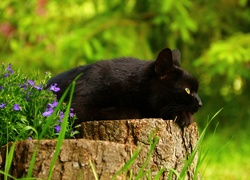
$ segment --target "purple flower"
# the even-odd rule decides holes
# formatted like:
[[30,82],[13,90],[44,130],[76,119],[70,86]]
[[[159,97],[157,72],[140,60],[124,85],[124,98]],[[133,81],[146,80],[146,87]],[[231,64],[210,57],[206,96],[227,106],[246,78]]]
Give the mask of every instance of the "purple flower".
[[30,80],[27,80],[28,84],[38,90],[42,90],[42,84],[41,84],[38,86],[36,86],[34,81]]
[[28,140],[32,140],[32,137],[28,137]]
[[61,111],[60,110],[59,117],[60,119],[57,121],[60,123],[62,123],[62,119],[64,118],[64,113]]
[[29,98],[31,93],[30,90],[28,93],[27,91],[26,98],[25,97],[26,101],[29,101],[31,99]]
[[42,90],[42,84],[38,85],[40,86],[34,86],[34,88],[38,90]]
[[55,99],[54,102],[49,104],[48,103],[48,107],[53,108],[57,106],[58,104],[58,103]]
[[28,82],[30,86],[34,86],[35,84],[35,82],[31,80],[27,80],[27,82]]
[[4,73],[4,78],[8,77],[9,75],[7,72],[5,75]]
[[59,125],[55,125],[57,126],[54,126],[54,128],[57,134],[58,132],[59,134],[61,127]]
[[14,104],[13,110],[18,111],[22,110],[21,109],[19,105],[18,104]]
[[69,116],[72,117],[74,117],[74,113],[72,112],[70,112]]
[[15,72],[12,70],[12,65],[10,63],[6,69],[7,70],[12,74]]
[[20,88],[23,88],[25,91],[27,89],[27,85],[26,84],[22,84],[21,83]]
[[0,86],[0,90],[1,90],[5,87],[2,86]]
[[57,86],[56,82],[55,84],[52,84],[50,88],[50,90],[56,92],[60,91],[60,88],[55,86]]
[[51,115],[52,114],[54,110],[51,108],[47,108],[45,112],[42,113],[42,116],[46,117]]
[[1,103],[0,106],[1,109],[5,107],[7,105],[5,103]]
[[63,119],[64,118],[64,114],[61,110],[59,114],[60,115],[60,119]]
[[70,108],[70,112],[69,116],[72,117],[74,117],[74,112],[73,114],[74,109],[72,108]]

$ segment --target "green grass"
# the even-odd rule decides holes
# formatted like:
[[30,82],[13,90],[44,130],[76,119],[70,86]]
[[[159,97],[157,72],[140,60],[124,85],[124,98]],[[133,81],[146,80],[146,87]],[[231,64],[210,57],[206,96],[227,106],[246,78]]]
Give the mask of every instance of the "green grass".
[[249,179],[250,175],[250,151],[249,134],[249,130],[250,129],[246,128],[235,130],[232,128],[227,128],[219,131],[214,134],[209,134],[204,141],[204,145],[208,151],[207,157],[204,162],[201,168],[201,172],[203,175],[204,179],[211,179],[218,180],[222,179],[233,180],[245,180]]

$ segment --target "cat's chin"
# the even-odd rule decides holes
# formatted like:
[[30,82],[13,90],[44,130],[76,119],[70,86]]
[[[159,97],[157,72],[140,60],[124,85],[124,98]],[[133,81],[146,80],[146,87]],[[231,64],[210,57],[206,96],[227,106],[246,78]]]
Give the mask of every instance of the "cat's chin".
[[177,113],[179,114],[175,116],[174,121],[180,125],[181,126],[187,126],[194,122],[193,114],[189,112],[185,111],[179,113]]

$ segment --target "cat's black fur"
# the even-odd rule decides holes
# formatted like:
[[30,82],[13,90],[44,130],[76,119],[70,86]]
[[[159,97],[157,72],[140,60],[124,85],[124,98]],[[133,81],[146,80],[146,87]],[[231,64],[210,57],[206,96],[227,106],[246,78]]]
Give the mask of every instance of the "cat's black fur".
[[180,67],[180,54],[179,50],[171,50],[167,48],[161,51],[155,61],[144,61],[133,58],[123,58],[111,60],[100,61],[90,65],[78,67],[60,74],[49,80],[48,87],[55,83],[62,89],[56,93],[59,99],[64,91],[75,78],[78,74],[82,73],[82,76],[77,80],[74,94],[72,104],[78,118],[77,123],[84,121],[101,120],[133,119],[134,118],[162,118],[166,120],[173,119],[181,126],[186,126],[193,122],[193,114],[199,110],[197,109],[203,105],[197,93],[198,89],[198,80]]

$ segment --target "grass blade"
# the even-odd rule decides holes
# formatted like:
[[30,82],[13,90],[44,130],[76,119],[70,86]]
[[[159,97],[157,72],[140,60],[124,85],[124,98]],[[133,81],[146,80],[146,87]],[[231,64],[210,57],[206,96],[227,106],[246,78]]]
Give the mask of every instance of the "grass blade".
[[154,139],[153,137],[155,133],[153,131],[150,135],[150,149],[145,161],[139,171],[136,177],[135,176],[135,180],[137,180],[141,178],[145,175],[144,170],[148,163],[150,159],[155,148],[157,143],[158,143],[159,139],[159,138],[157,135]]
[[30,178],[32,175],[33,168],[35,163],[35,159],[38,148],[38,146],[40,142],[40,141],[43,137],[46,132],[46,131],[50,125],[53,120],[53,118],[63,102],[64,98],[65,100],[66,95],[68,92],[70,87],[68,87],[65,91],[62,97],[59,101],[58,105],[55,109],[51,116],[48,117],[43,129],[38,138],[38,140],[32,156],[29,168],[27,175],[27,178]]
[[95,179],[96,180],[100,179],[98,177],[98,175],[94,166],[94,165],[91,161],[90,159],[90,165],[94,175]]
[[67,107],[64,118],[63,118],[61,126],[61,130],[60,130],[56,146],[56,150],[50,165],[48,178],[50,179],[51,178],[54,167],[54,166],[59,155],[61,146],[62,146],[66,131],[68,123],[68,119],[70,111],[70,108],[72,100],[75,87],[76,80],[75,82],[75,79],[67,89],[71,88],[69,101]]
[[[68,105],[65,113],[65,117],[63,119],[61,130],[59,134],[58,141],[56,147],[56,151],[53,159],[52,160],[53,163],[56,163],[55,162],[57,158],[56,153],[58,156],[60,149],[60,145],[61,145],[65,135],[68,117],[70,111],[70,107],[72,100],[73,95],[76,81],[82,74],[79,74],[71,84],[67,88],[60,99],[57,106],[51,116],[48,117],[43,129],[38,138],[38,142],[37,143],[34,151],[32,157],[29,168],[27,176],[27,178],[30,178],[32,175],[32,171],[35,163],[35,159],[38,148],[40,141],[43,137],[47,130],[53,120],[53,118],[59,109],[70,89],[71,87],[71,91]],[[51,164],[49,171],[49,177],[51,176],[53,169],[54,165],[55,164]]]
[[[5,167],[5,171],[3,172],[8,173],[9,171],[12,163],[14,151],[15,150],[16,142],[14,142],[11,146],[10,151],[8,151],[9,144],[7,144],[6,151],[6,156]],[[4,180],[7,180],[8,178],[8,176],[4,175]]]
[[9,174],[8,173],[8,172],[0,170],[0,174],[3,174],[4,175],[4,179],[6,179],[10,178],[15,180],[16,178],[12,176]]
[[170,169],[168,177],[168,180],[172,180],[173,178],[173,174],[175,174],[176,175],[178,180],[181,179],[179,177],[179,173],[175,170],[171,168]]
[[166,169],[167,168],[161,168],[160,171],[159,170],[154,178],[154,180],[158,180],[162,177],[161,176]]
[[190,156],[189,156],[187,161],[186,161],[184,166],[181,172],[179,177],[182,179],[185,179],[186,173],[187,175],[188,168],[191,164],[193,161],[195,157],[197,152],[201,145],[205,136],[207,130],[209,126],[209,125],[214,118],[221,112],[223,108],[220,109],[220,110],[216,112],[210,120],[208,120],[208,122],[202,132],[199,138],[195,147]]
[[123,173],[129,170],[129,169],[132,165],[138,156],[140,152],[140,148],[136,148],[136,149],[133,154],[130,160],[128,160],[124,166],[112,177],[112,180],[115,180],[117,177],[118,176]]

